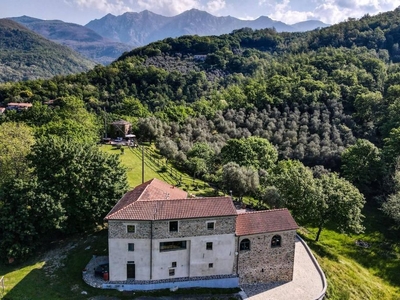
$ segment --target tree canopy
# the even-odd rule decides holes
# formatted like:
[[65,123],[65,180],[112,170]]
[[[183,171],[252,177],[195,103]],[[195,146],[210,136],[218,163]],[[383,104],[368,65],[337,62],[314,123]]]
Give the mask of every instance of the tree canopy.
[[7,181],[19,178],[27,178],[30,172],[27,157],[31,150],[31,147],[34,143],[33,129],[23,123],[7,122],[0,125],[0,186]]
[[121,167],[118,157],[106,154],[95,145],[64,137],[48,136],[37,140],[30,152],[26,157],[25,162],[32,170],[28,176],[23,177],[19,176],[0,185],[0,254],[5,258],[13,258],[19,260],[29,257],[41,245],[59,234],[65,235],[92,229],[103,222],[104,217],[125,192],[127,188],[127,182],[125,169]]

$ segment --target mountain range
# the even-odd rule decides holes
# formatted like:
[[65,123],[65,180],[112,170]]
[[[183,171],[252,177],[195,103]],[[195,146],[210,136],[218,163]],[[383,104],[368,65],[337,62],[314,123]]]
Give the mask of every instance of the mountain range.
[[168,17],[156,14],[146,10],[139,13],[133,12],[127,12],[120,16],[116,16],[109,14],[100,19],[94,20],[85,25],[102,36],[118,42],[125,43],[137,47],[145,45],[155,41],[170,37],[172,38],[184,35],[197,35],[202,36],[226,34],[238,29],[246,27],[254,29],[274,28],[279,32],[288,31],[286,32],[306,31],[329,26],[329,25],[319,21],[314,20],[302,22],[291,25],[286,24],[282,22],[275,21],[266,16],[262,16],[255,20],[243,20],[229,16],[223,17],[216,17],[206,12],[195,9],[191,9],[173,17]]
[[46,38],[58,43],[68,46],[88,58],[102,64],[109,64],[131,48],[143,46],[152,42],[170,37],[176,37],[184,35],[197,35],[201,36],[226,34],[238,29],[246,27],[254,29],[270,28],[274,27],[278,32],[287,31],[287,32],[306,31],[329,26],[323,22],[312,20],[289,25],[263,16],[255,20],[241,20],[230,16],[224,17],[216,17],[204,11],[193,9],[172,17],[168,17],[156,14],[146,10],[138,13],[134,12],[128,12],[118,16],[109,14],[100,19],[93,20],[84,26],[57,20],[43,20],[26,16],[10,18],[23,25]]

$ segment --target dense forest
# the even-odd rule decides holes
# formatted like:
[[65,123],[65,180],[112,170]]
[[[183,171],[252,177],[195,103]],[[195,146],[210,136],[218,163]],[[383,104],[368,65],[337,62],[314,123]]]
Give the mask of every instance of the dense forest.
[[[108,182],[101,173],[108,170],[108,163],[118,166],[114,159],[110,162],[91,147],[105,133],[104,123],[122,119],[132,122],[139,141],[155,142],[161,154],[177,167],[227,193],[231,191],[235,197],[250,196],[258,200],[261,206],[290,208],[300,225],[310,224],[319,229],[316,240],[328,222],[343,232],[362,232],[362,209],[365,203],[383,212],[391,221],[391,230],[398,230],[400,223],[400,66],[399,34],[400,30],[400,9],[394,11],[347,21],[327,28],[303,33],[277,33],[274,29],[254,30],[244,28],[223,36],[169,38],[129,52],[109,66],[97,66],[85,73],[0,85],[0,103],[32,102],[33,108],[21,112],[7,111],[0,117],[1,126],[16,132],[23,126],[29,143],[14,143],[23,150],[16,160],[12,151],[0,153],[2,211],[0,224],[8,224],[9,213],[16,205],[31,206],[29,197],[18,197],[30,191],[40,201],[50,201],[50,206],[36,208],[35,214],[50,214],[52,222],[45,223],[32,217],[31,232],[21,234],[15,222],[12,230],[0,230],[2,245],[0,251],[5,256],[25,257],[36,242],[34,238],[48,231],[68,233],[86,229],[81,215],[75,215],[74,208],[84,205],[86,209],[93,209],[91,202],[104,197],[95,193],[87,197],[75,189],[100,189],[93,181],[85,182],[86,169],[75,165],[76,160],[93,157],[100,169],[87,168],[103,181]],[[105,196],[108,201],[95,212],[89,225],[96,225],[117,194]],[[65,193],[53,190],[58,178],[63,179],[69,171],[75,174],[64,183]],[[126,180],[116,167],[120,182],[109,189],[122,191]],[[7,161],[23,164],[27,168],[5,168]],[[26,247],[9,252],[9,246],[19,244]],[[48,155],[54,164],[43,162],[44,155]],[[53,182],[47,182],[49,174],[57,174]],[[26,208],[21,220],[30,214]],[[32,175],[36,180],[26,182]],[[19,203],[7,199],[21,199]],[[72,224],[70,218],[80,221]]]

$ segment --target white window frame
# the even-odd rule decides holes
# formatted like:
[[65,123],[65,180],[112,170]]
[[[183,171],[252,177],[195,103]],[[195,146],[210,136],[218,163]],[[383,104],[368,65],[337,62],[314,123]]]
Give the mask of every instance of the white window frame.
[[[211,231],[211,230],[215,230],[215,223],[217,222],[213,221],[206,221],[206,229]],[[213,228],[211,229],[209,227],[208,228],[209,224],[213,224]]]

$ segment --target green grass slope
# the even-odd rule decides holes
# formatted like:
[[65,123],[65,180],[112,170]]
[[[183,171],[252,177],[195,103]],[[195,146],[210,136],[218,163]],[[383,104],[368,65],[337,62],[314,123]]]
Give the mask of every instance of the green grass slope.
[[45,39],[14,21],[7,19],[0,19],[0,82],[27,80],[42,78],[49,78],[58,75],[66,75],[86,71],[94,67],[95,63],[82,57],[77,53],[65,46],[60,45]]
[[[299,232],[305,239],[312,250],[325,274],[328,282],[327,299],[343,300],[344,299],[371,299],[369,300],[381,299],[400,300],[400,246],[396,241],[397,237],[393,231],[388,231],[389,224],[383,214],[375,209],[366,206],[363,213],[367,216],[364,224],[366,228],[365,233],[358,235],[345,235],[329,229],[323,229],[319,242],[314,241],[317,230],[317,228],[303,229]],[[356,241],[362,241],[365,247],[356,244]]]
[[[173,185],[179,186],[181,188],[192,194],[205,196],[208,195],[212,195],[214,191],[209,185],[198,179],[195,179],[188,175],[177,170],[171,165],[166,162],[165,158],[162,157],[153,146],[144,146],[144,181],[147,181],[153,178],[157,178]],[[108,145],[103,145],[102,148],[105,152],[112,154],[119,154],[122,163],[127,169],[128,182],[131,189],[142,183],[142,147],[134,148],[123,147],[123,155],[121,149]]]

